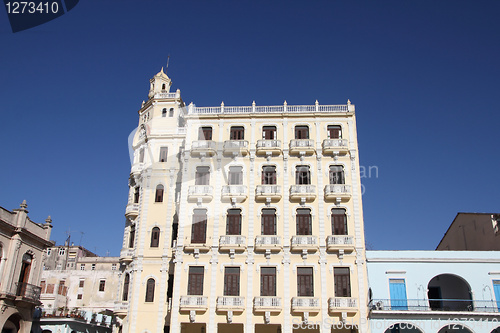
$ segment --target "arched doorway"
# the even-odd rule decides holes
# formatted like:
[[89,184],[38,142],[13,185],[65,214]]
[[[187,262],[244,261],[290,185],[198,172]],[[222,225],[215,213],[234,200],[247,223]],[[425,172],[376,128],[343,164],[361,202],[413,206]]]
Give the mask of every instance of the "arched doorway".
[[22,320],[19,314],[13,314],[8,318],[3,327],[1,333],[15,333],[19,332],[20,328],[21,320]]
[[468,283],[461,277],[451,274],[440,274],[431,279],[428,285],[428,297],[431,310],[442,311],[472,311],[473,307],[471,289]]
[[413,324],[411,323],[401,322],[403,323],[397,323],[392,325],[388,328],[386,329],[384,333],[423,333],[423,331],[419,328]]
[[439,333],[472,333],[474,332],[467,327],[457,323],[453,323],[453,324],[442,327],[438,332]]

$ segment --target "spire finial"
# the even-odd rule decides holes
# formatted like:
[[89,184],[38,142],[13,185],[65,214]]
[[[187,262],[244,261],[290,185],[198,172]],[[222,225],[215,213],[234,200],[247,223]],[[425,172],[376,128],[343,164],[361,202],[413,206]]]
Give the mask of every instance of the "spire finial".
[[26,209],[28,206],[26,200],[23,200],[21,204],[20,203],[20,207],[23,209]]
[[52,220],[50,214],[46,220],[45,219],[46,224],[50,224],[48,225],[52,224]]

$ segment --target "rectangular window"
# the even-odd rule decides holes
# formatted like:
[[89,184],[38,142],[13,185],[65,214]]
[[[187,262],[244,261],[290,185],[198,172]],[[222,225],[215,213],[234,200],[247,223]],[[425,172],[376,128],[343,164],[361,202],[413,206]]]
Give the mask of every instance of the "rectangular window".
[[230,140],[244,140],[244,127],[240,126],[234,126],[230,128]]
[[129,248],[133,248],[134,247],[135,239],[135,227],[133,224],[130,228],[129,239]]
[[200,209],[194,209],[191,239],[191,243],[195,243],[202,244],[206,243],[206,235],[207,217],[206,210]]
[[59,256],[63,256],[65,253],[65,249],[64,248],[60,248],[59,251]]
[[96,264],[92,264],[91,266],[91,270],[94,271],[96,267]]
[[297,235],[312,235],[312,220],[311,213],[310,209],[297,209],[296,221]]
[[210,177],[210,168],[208,167],[202,166],[196,168],[195,181],[195,185],[209,185]]
[[77,297],[78,300],[81,300],[83,295],[82,294],[78,294]]
[[210,127],[201,127],[199,130],[198,140],[212,140],[212,128]]
[[143,163],[144,161],[144,150],[142,147],[139,152],[139,163]]
[[84,286],[84,280],[80,280],[79,283],[79,288],[83,288]]
[[264,141],[265,140],[275,140],[276,138],[276,127],[274,126],[264,126],[263,129],[263,133],[262,133]]
[[308,126],[296,126],[295,129],[295,139],[309,139],[309,130]]
[[261,227],[262,229],[262,234],[265,235],[276,235],[276,210],[274,209],[262,209],[261,221],[262,225]]
[[335,125],[328,125],[327,127],[328,139],[339,139],[342,137],[341,134],[341,126]]
[[159,162],[167,162],[168,148],[169,147],[161,147],[160,150]]
[[111,270],[114,271],[116,270],[117,266],[116,264],[112,264]]
[[276,296],[276,268],[274,267],[261,267],[261,288],[260,295],[263,296]]
[[226,267],[225,269],[224,282],[224,296],[239,296],[240,273],[240,268],[238,267]]
[[45,293],[46,286],[46,282],[45,281],[41,281],[40,283],[41,293]]
[[53,284],[48,284],[46,289],[46,293],[51,294],[55,293],[54,292],[55,285]]
[[330,184],[345,184],[343,166],[336,165],[332,165],[329,169],[329,174]]
[[314,297],[313,274],[313,267],[297,267],[297,296],[302,297]]
[[229,167],[228,182],[229,185],[242,185],[243,183],[243,174],[242,167],[240,166],[231,166],[233,167]]
[[140,190],[139,187],[135,187],[134,192],[134,203],[139,203],[140,194]]
[[351,297],[350,276],[350,272],[348,267],[334,267],[334,279],[335,297]]
[[347,235],[347,217],[344,209],[332,209],[331,221],[332,225],[332,235]]
[[190,266],[189,268],[188,285],[188,295],[203,295],[204,273],[204,267],[202,266]]
[[229,209],[228,212],[227,216],[226,231],[226,235],[241,235],[241,209]]
[[100,280],[99,286],[99,290],[100,292],[104,292],[105,290],[105,280]]
[[63,280],[62,279],[59,283],[58,292],[56,292],[60,295],[65,295],[65,289],[66,289],[65,285],[65,281]]
[[265,185],[275,185],[276,183],[276,167],[274,166],[264,166],[262,170],[262,184]]
[[296,167],[296,185],[310,185],[311,181],[310,176],[310,170],[309,166],[300,165]]

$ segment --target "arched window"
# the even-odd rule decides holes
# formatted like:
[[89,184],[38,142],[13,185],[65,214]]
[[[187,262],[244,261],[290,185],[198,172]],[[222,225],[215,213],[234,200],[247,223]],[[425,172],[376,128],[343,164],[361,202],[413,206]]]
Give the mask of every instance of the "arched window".
[[162,113],[162,117],[166,117],[167,115],[167,109],[165,108],[163,108]]
[[26,253],[25,253],[22,258],[22,263],[18,286],[17,291],[17,296],[25,296],[28,286],[29,277],[31,269],[31,265],[33,258],[30,254]]
[[162,84],[162,90],[166,90],[166,84]]
[[155,202],[163,202],[163,197],[164,189],[163,185],[159,184],[158,186],[157,184],[155,198]]
[[155,281],[153,278],[151,278],[147,280],[145,302],[153,302],[154,300]]
[[150,246],[153,247],[158,247],[159,245],[160,230],[158,227],[154,227],[152,230],[151,235],[151,242]]
[[129,287],[130,277],[128,273],[126,273],[124,279],[123,290],[122,301],[128,301],[128,297]]
[[170,108],[169,113],[169,117],[173,117],[174,115],[174,109],[172,108]]

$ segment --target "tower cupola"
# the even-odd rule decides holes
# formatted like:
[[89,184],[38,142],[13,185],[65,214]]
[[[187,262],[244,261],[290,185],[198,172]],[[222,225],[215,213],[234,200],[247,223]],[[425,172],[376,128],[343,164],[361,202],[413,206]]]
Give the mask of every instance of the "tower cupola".
[[150,80],[150,90],[148,96],[149,98],[153,98],[156,93],[168,93],[170,92],[170,88],[172,83],[170,79],[167,75],[163,70],[163,66],[160,71],[151,79]]

